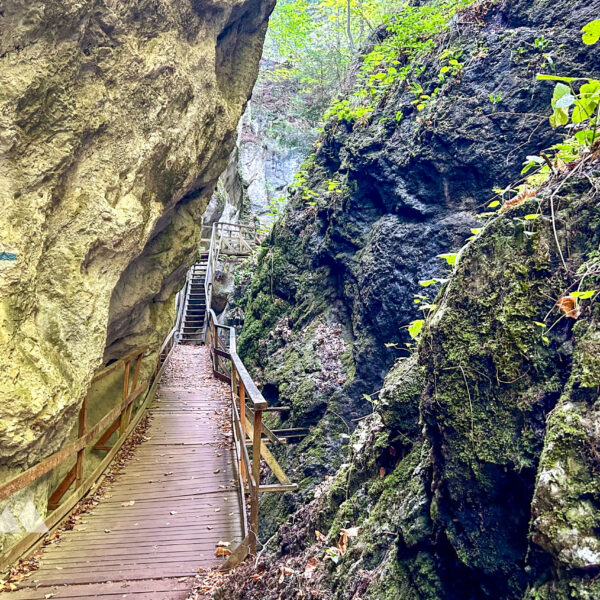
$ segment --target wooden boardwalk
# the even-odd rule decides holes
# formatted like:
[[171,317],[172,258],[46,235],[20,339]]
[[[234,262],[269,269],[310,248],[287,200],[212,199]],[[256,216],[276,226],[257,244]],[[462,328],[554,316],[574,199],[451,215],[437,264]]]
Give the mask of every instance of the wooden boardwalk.
[[6,599],[17,600],[96,598],[107,600],[122,598],[134,600],[170,600],[187,598],[198,569],[208,569],[219,565],[224,560],[215,556],[219,541],[230,542],[232,548],[242,540],[242,521],[232,444],[229,386],[213,379],[209,347],[177,346],[174,351],[150,411],[151,421],[145,440],[135,451],[134,456],[110,485],[98,504],[73,530],[63,533],[59,541],[46,547],[40,559],[40,567],[19,584],[19,591],[9,593]]

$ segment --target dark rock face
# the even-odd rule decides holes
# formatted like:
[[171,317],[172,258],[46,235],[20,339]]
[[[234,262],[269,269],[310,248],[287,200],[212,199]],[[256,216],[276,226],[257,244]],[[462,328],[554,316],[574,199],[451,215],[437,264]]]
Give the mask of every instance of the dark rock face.
[[[414,107],[415,96],[408,84],[399,85],[388,94],[367,120],[331,122],[307,163],[289,207],[262,250],[246,309],[246,321],[240,341],[241,354],[273,393],[273,402],[293,406],[287,423],[291,426],[314,426],[313,435],[287,451],[283,459],[304,491],[294,497],[265,499],[265,514],[285,516],[293,505],[310,497],[310,487],[326,473],[332,473],[342,460],[345,437],[358,419],[373,410],[363,394],[375,394],[395,359],[407,353],[399,348],[409,340],[405,326],[421,316],[413,296],[432,293],[418,285],[420,280],[448,277],[449,267],[437,255],[456,252],[479,222],[474,215],[485,210],[495,188],[504,188],[519,179],[522,159],[553,143],[557,135],[546,125],[552,86],[535,80],[535,73],[550,69],[546,54],[551,53],[555,72],[577,75],[592,72],[598,65],[597,51],[581,45],[580,27],[594,18],[600,3],[573,2],[555,6],[542,1],[526,0],[476,5],[460,15],[460,21],[424,63],[418,82],[432,98],[421,112]],[[530,476],[522,488],[507,474],[496,494],[507,494],[506,502],[521,503],[530,497],[545,415],[557,397],[548,391],[523,412],[512,412],[517,399],[500,411],[514,423],[531,420],[535,439],[516,451]],[[440,82],[441,53],[450,48],[464,65],[459,73]],[[334,378],[322,378],[334,348],[338,348]],[[519,540],[528,518],[524,514],[514,516]],[[534,43],[542,34],[551,41],[542,53]],[[449,436],[436,451],[442,452],[452,442]],[[493,274],[499,285],[509,285],[510,275],[505,281]],[[502,96],[497,104],[490,102],[489,94]],[[457,321],[455,335],[461,335],[463,321]],[[462,481],[453,493],[456,497],[464,490]],[[484,476],[494,479],[501,474],[490,472]],[[515,556],[506,556],[509,565]]]
[[[225,588],[242,600],[279,597],[387,600],[397,599],[458,600],[545,600],[598,598],[600,475],[598,444],[598,389],[600,378],[598,356],[600,305],[597,300],[582,301],[578,319],[563,318],[555,302],[569,290],[600,290],[600,162],[589,157],[570,173],[551,180],[531,199],[493,219],[461,253],[453,276],[437,297],[439,307],[427,325],[413,357],[398,361],[386,378],[376,412],[362,423],[350,440],[348,460],[335,477],[317,487],[314,501],[298,510],[279,530],[274,552],[263,577],[254,584],[243,570]],[[326,551],[337,543],[342,528],[358,527],[358,535],[336,565],[325,561]],[[568,254],[565,270],[557,250],[557,241]],[[315,531],[327,532],[327,540],[315,542]],[[551,204],[560,208],[553,218]],[[523,217],[539,213],[534,221]],[[550,324],[542,331],[539,321]]]

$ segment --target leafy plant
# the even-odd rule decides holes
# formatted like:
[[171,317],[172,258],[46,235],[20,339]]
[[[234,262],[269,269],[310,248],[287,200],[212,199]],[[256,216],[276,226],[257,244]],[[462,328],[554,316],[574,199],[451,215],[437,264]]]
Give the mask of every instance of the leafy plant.
[[503,93],[499,92],[496,94],[491,94],[493,93],[488,94],[489,99],[492,104],[496,105],[502,101],[502,94]]
[[548,39],[546,39],[542,34],[541,36],[535,39],[534,42],[534,46],[537,50],[541,51],[545,50],[548,45],[552,43],[552,41]]
[[439,254],[438,257],[444,259],[450,266],[454,267],[456,263],[458,254],[454,253],[445,253],[443,254]]
[[[407,79],[409,75],[417,77],[420,73],[419,59],[435,46],[435,37],[448,29],[452,17],[460,10],[472,4],[475,0],[433,0],[426,4],[415,6],[404,3],[398,12],[388,18],[388,36],[363,58],[363,63],[357,79],[356,88],[350,99],[334,101],[331,109],[324,114],[325,121],[337,115],[338,120],[354,121],[362,117],[367,118],[371,115],[377,102],[391,87]],[[448,61],[441,69],[439,76],[443,78],[460,73],[463,65],[458,60],[458,56],[449,54],[442,58]],[[414,104],[418,110],[422,110],[435,93],[428,95],[421,89]],[[362,114],[356,113],[360,105],[363,109]]]
[[[556,82],[551,100],[552,114],[549,119],[552,128],[565,127],[569,133],[562,142],[553,146],[538,156],[528,156],[522,171],[523,175],[536,167],[536,172],[526,181],[530,185],[539,186],[552,175],[563,170],[565,165],[582,157],[594,147],[599,138],[600,110],[600,80],[589,77],[577,77],[559,76],[552,74],[537,74],[537,80]],[[597,43],[600,38],[600,19],[586,25],[582,30],[582,41],[589,45]]]
[[583,42],[587,45],[594,45],[599,41],[600,37],[600,20],[595,20],[585,25],[582,29],[583,34],[582,38]]
[[411,338],[414,339],[418,338],[422,330],[425,320],[423,319],[418,319],[411,322],[408,326],[408,332]]

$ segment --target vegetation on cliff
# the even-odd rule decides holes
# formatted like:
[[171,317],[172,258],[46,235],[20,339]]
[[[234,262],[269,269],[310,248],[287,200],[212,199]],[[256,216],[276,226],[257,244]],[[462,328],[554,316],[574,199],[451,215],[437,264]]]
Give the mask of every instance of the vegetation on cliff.
[[597,39],[599,5],[573,1],[551,9],[541,0],[506,0],[502,2],[433,2],[404,6],[354,72],[353,86],[329,111],[325,128],[297,180],[289,205],[262,248],[248,294],[241,349],[273,402],[292,406],[286,425],[312,427],[312,434],[283,457],[303,489],[299,495],[263,502],[270,521],[264,532],[276,534],[261,556],[259,576],[244,584],[245,570],[233,577],[224,589],[243,599],[286,597],[347,599],[596,598],[600,556],[598,545],[598,365],[599,203]]

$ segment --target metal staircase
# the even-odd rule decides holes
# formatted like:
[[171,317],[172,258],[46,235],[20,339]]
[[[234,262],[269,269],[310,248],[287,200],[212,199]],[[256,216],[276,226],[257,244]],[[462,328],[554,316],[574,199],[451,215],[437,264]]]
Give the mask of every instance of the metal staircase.
[[228,263],[236,263],[249,256],[260,241],[255,228],[247,225],[224,223],[217,223],[212,226],[211,239],[202,239],[198,261],[190,269],[185,290],[185,297],[182,320],[178,326],[179,334],[179,343],[199,345],[203,344],[206,331],[207,312],[211,307],[215,273],[219,260]]
[[198,262],[193,265],[189,272],[187,288],[184,309],[184,316],[180,331],[179,341],[183,344],[193,344],[197,345],[203,343],[203,334],[206,315],[206,306],[205,285],[206,273],[208,261],[208,251],[200,254]]

